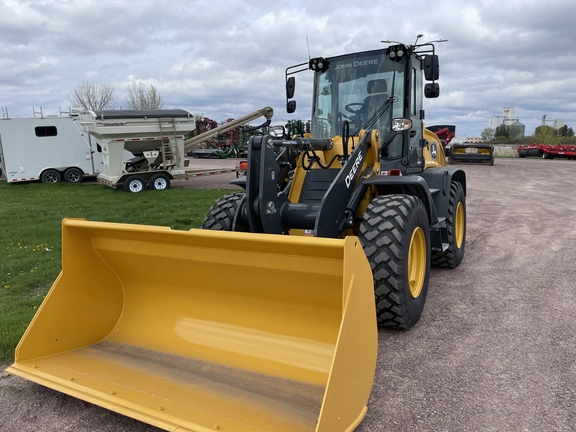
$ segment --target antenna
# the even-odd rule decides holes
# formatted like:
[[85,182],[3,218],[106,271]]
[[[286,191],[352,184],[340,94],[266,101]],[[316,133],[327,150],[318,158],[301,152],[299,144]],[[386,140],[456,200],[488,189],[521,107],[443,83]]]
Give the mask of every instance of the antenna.
[[306,39],[308,52],[309,60],[311,59],[310,50],[308,38],[308,35],[306,35]]

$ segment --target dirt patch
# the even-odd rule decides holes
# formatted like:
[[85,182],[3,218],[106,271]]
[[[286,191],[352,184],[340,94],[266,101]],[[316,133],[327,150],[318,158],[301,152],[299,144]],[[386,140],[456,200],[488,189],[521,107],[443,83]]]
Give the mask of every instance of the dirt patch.
[[[572,221],[576,202],[576,160],[497,159],[494,166],[460,165],[468,175],[467,201],[468,221],[465,259],[456,270],[432,270],[426,308],[419,323],[407,333],[380,329],[378,365],[367,416],[357,431],[526,431],[546,430],[571,431],[576,429],[576,294],[573,284],[576,279],[576,227]],[[3,366],[0,381],[0,422],[2,431],[114,431],[153,432],[156,428],[13,376],[6,376]],[[205,177],[214,180],[225,180],[217,175]]]

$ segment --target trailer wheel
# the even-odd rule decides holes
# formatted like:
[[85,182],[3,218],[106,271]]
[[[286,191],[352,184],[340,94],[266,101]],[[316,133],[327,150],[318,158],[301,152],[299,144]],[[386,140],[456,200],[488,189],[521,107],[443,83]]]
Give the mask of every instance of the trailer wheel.
[[127,178],[124,183],[123,187],[125,192],[137,193],[142,191],[146,189],[146,184],[143,178],[137,175],[134,175]]
[[441,252],[432,252],[432,266],[443,268],[456,268],[461,262],[464,256],[466,239],[466,210],[464,190],[460,182],[452,181],[450,189],[450,196],[448,205],[446,221],[449,244],[448,250]]
[[58,183],[61,181],[61,174],[57,171],[53,169],[49,169],[45,171],[44,171],[41,176],[41,181],[44,183],[49,183],[53,184]]
[[152,176],[148,182],[148,188],[152,190],[162,190],[169,189],[170,187],[170,179],[167,175],[160,173]]
[[430,267],[430,233],[427,213],[423,204],[417,197],[406,195],[392,195],[373,198],[366,211],[359,228],[359,237],[373,272],[378,325],[388,327],[408,329],[415,325],[422,313],[427,295]]
[[244,197],[246,193],[240,192],[229,194],[224,196],[211,206],[208,213],[205,217],[202,225],[202,229],[206,229],[227,231],[231,231],[235,215],[237,211],[241,201]]
[[69,183],[81,183],[83,179],[84,173],[80,170],[77,168],[70,168],[65,171],[64,176],[64,180]]

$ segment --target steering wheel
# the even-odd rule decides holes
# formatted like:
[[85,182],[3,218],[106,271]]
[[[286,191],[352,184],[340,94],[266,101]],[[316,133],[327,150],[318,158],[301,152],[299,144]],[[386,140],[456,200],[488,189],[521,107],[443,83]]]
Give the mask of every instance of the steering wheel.
[[[352,103],[348,104],[345,106],[345,110],[353,114],[355,114],[359,113],[364,105],[364,103],[358,102],[356,103]],[[352,107],[354,106],[358,106],[361,107],[357,110],[354,110]]]

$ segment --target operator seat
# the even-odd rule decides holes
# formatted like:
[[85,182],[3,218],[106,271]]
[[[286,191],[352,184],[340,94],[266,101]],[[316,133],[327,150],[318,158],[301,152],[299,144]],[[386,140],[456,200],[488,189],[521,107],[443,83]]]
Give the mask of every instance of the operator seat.
[[370,117],[376,113],[376,112],[388,98],[388,87],[386,79],[376,79],[368,82],[367,86],[367,90],[368,96],[363,100],[364,106],[359,110],[363,113],[366,113],[366,119],[370,118]]

